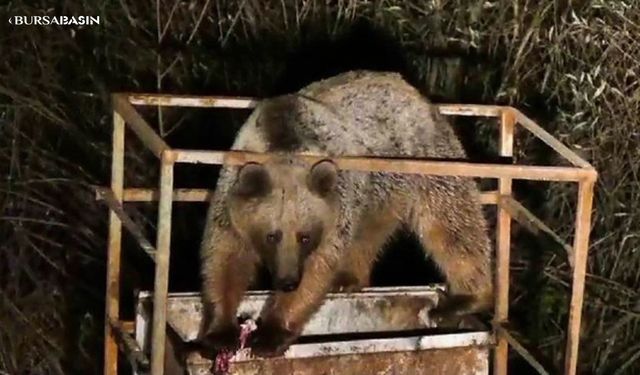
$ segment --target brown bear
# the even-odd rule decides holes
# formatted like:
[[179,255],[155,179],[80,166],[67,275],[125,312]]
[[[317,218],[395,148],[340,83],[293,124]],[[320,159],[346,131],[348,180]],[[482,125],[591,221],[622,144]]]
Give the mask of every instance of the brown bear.
[[[483,311],[492,305],[493,284],[491,247],[476,185],[471,178],[338,170],[330,158],[336,156],[361,156],[448,159],[465,159],[466,155],[451,126],[431,103],[397,73],[353,71],[314,83],[295,93],[261,101],[239,132],[232,149],[255,152],[272,152],[278,155],[268,162],[223,167],[209,211],[201,249],[204,313],[201,341],[215,349],[237,346],[238,330],[236,311],[259,266],[265,266],[270,272],[275,293],[272,303],[264,313],[252,345],[254,355],[281,355],[301,332],[306,322],[321,304],[326,293],[336,286],[353,291],[368,285],[371,269],[386,241],[401,226],[415,233],[446,279],[450,297],[432,311],[432,315],[443,314],[456,316]],[[326,155],[326,159],[309,166],[294,157],[295,153]]]

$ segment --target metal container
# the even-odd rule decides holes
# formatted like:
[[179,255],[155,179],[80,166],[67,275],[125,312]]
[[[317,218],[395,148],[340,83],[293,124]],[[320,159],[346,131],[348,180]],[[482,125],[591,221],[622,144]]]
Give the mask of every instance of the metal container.
[[[489,375],[489,348],[493,341],[490,330],[475,320],[469,319],[454,328],[439,327],[429,319],[429,311],[437,302],[440,286],[425,287],[370,288],[358,293],[334,293],[327,296],[323,305],[307,324],[303,332],[301,342],[291,346],[284,356],[271,359],[260,359],[252,357],[249,349],[242,350],[233,358],[230,373],[234,375],[267,374],[396,374]],[[196,338],[200,324],[202,307],[199,295],[194,293],[169,294],[167,306],[167,321],[176,337],[168,336],[168,340],[188,341]],[[148,292],[141,292],[137,301],[135,332],[136,339],[145,352],[149,351],[153,295]],[[189,355],[185,363],[178,364],[174,359],[173,350],[180,342],[168,342],[165,369],[165,373],[210,374],[211,362],[195,353]],[[248,292],[238,310],[240,316],[257,318],[271,293],[265,292]]]

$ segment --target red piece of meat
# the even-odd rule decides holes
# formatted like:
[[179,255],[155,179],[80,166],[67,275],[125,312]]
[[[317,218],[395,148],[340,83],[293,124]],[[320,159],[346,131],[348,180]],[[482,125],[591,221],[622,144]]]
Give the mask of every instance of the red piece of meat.
[[238,351],[244,349],[247,341],[252,332],[257,328],[256,324],[252,319],[248,319],[242,323],[241,326],[239,338],[240,346],[237,350],[233,351],[229,350],[225,350],[218,353],[215,359],[214,368],[214,373],[220,375],[224,375],[228,374],[230,366],[230,361],[235,355]]

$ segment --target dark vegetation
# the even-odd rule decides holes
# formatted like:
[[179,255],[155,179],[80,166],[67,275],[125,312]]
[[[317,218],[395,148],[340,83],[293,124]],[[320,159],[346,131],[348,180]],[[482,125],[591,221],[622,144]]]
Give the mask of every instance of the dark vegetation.
[[[5,1],[0,7],[0,286],[0,374],[100,373],[107,215],[105,207],[95,201],[91,185],[107,185],[110,177],[110,92],[124,91],[263,96],[290,91],[318,78],[351,68],[397,70],[437,101],[512,104],[529,114],[557,137],[591,161],[599,171],[586,292],[580,366],[584,374],[636,374],[640,372],[640,191],[639,187],[640,127],[640,43],[640,1],[529,1],[429,0],[259,1],[159,0],[155,1]],[[512,321],[551,367],[561,368],[571,270],[553,242],[518,231],[518,247],[513,256]],[[226,149],[247,111],[146,109],[142,112],[173,146]],[[205,207],[200,205],[175,204],[171,290],[194,290],[197,286],[197,250]],[[567,240],[571,242],[576,189],[568,184],[529,183],[516,185],[519,197]],[[123,315],[131,314],[132,288],[151,288],[152,266],[125,235]],[[156,160],[132,137],[127,138],[126,186],[156,186],[158,177]],[[5,21],[11,15],[99,15],[103,24],[91,27],[13,26]],[[481,160],[495,154],[495,125],[472,126],[473,121],[457,122],[475,159]],[[393,280],[400,268],[403,275],[416,274],[414,258],[407,249],[405,262],[388,260],[375,272],[378,283],[418,283],[426,280],[411,276]],[[519,163],[560,163],[553,154],[521,131],[517,145]],[[213,187],[216,169],[197,166],[179,166],[176,178],[179,187]],[[127,208],[154,238],[155,207],[139,205]]]

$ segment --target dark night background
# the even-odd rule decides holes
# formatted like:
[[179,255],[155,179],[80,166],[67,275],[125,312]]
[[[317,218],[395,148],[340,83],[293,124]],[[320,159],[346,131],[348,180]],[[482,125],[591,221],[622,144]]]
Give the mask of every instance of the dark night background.
[[[111,130],[110,93],[118,91],[265,97],[293,91],[315,80],[351,69],[395,70],[437,102],[515,105],[595,166],[600,174],[596,191],[582,335],[580,367],[584,374],[634,374],[640,372],[640,282],[639,221],[640,91],[637,75],[640,70],[640,1],[510,1],[432,0],[258,1],[158,0],[153,2],[70,0],[62,1],[5,1],[0,4],[0,319],[0,374],[89,374],[101,372],[107,225],[107,209],[94,199],[93,186],[110,183]],[[553,369],[561,369],[571,272],[559,248],[547,238],[531,235],[515,226],[516,244],[512,257],[512,320],[529,346]],[[150,107],[140,111],[174,148],[227,149],[249,111],[206,109],[158,109]],[[174,208],[170,291],[194,291],[199,285],[197,252],[206,208],[203,204],[175,203]],[[571,184],[516,183],[518,198],[570,243],[572,237],[576,189]],[[437,270],[419,254],[415,240],[400,234],[393,245],[401,256],[384,257],[373,275],[376,285],[414,285],[440,279]],[[122,314],[131,318],[134,290],[152,288],[153,267],[128,234],[124,235]],[[475,162],[491,160],[497,154],[495,121],[457,118],[455,125]],[[125,185],[132,188],[158,185],[158,161],[128,132]],[[13,15],[100,15],[102,24],[95,26],[14,26],[4,21]],[[539,142],[520,131],[516,145],[518,163],[559,164],[560,160]],[[214,187],[217,169],[206,166],[178,165],[175,187]],[[156,208],[150,204],[129,204],[126,209],[146,231],[147,238],[154,239]]]

